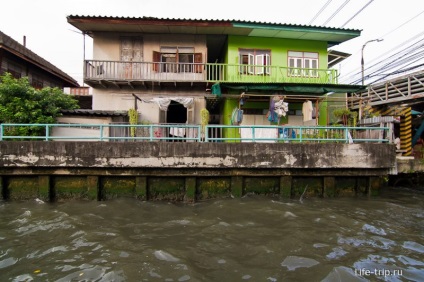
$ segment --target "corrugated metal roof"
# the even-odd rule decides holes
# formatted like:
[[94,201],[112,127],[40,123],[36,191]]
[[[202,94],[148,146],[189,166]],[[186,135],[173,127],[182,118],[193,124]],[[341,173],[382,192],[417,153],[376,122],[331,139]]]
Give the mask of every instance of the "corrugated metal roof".
[[128,116],[128,112],[126,111],[112,111],[100,110],[80,109],[77,109],[73,110],[61,110],[61,113],[65,115],[70,115],[89,116]]
[[145,34],[196,34],[210,36],[223,35],[244,36],[253,37],[272,38],[317,41],[327,42],[327,47],[331,47],[359,36],[361,35],[361,30],[317,26],[294,24],[287,24],[268,22],[236,20],[208,19],[159,18],[151,17],[123,17],[101,16],[84,16],[72,15],[67,17],[69,23],[86,34],[91,36],[97,32],[103,32],[128,33],[126,32]]
[[68,86],[74,87],[78,87],[79,85],[77,81],[67,74],[46,60],[24,46],[13,39],[11,37],[0,31],[0,48],[2,48],[21,57],[23,59],[33,64],[37,65],[41,68],[62,80],[67,82]]
[[171,18],[151,17],[147,16],[139,17],[112,16],[93,15],[69,15],[68,18],[71,19],[75,18],[84,19],[108,19],[112,20],[116,19],[129,20],[157,20],[181,22],[187,21],[190,22],[204,22],[227,23],[233,23],[254,24],[275,26],[296,27],[333,29],[351,31],[362,31],[359,29],[350,29],[344,28],[328,27],[313,25],[292,24],[288,23],[267,22],[261,21],[251,21],[232,19],[211,19],[189,18]]
[[66,21],[86,34],[91,35],[96,32],[106,32],[124,33],[128,32],[146,34],[187,34],[212,35],[226,35],[243,36],[269,38],[278,38],[327,42],[328,47],[336,45],[356,37],[360,36],[361,30],[294,24],[287,24],[268,22],[236,20],[210,19],[161,18],[151,17],[125,17],[103,16],[84,16],[72,15],[67,17]]

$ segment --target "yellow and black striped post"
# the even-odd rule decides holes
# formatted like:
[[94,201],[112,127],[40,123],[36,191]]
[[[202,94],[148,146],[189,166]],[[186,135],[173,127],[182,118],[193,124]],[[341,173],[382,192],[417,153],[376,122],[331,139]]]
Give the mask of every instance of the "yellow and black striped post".
[[389,107],[385,108],[381,108],[379,109],[375,108],[371,108],[369,111],[374,114],[380,116],[400,116],[400,134],[399,138],[400,138],[401,145],[400,149],[405,152],[401,155],[408,156],[412,156],[412,117],[411,113],[412,111],[411,107]]
[[400,138],[401,145],[400,149],[404,151],[403,155],[408,156],[412,155],[412,117],[411,113],[412,111],[411,107],[390,107],[385,109],[374,111],[375,113],[378,112],[380,116],[400,116],[400,134],[399,138]]
[[407,156],[411,156],[412,154],[412,120],[411,109],[412,108],[408,107],[401,110],[402,114],[401,115],[400,130],[401,150],[406,150],[404,154],[403,155]]

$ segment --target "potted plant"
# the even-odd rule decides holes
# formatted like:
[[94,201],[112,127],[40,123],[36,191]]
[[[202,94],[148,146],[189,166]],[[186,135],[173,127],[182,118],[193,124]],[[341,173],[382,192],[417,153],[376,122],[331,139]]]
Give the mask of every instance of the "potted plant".
[[341,121],[344,126],[349,126],[347,125],[356,126],[357,121],[358,113],[354,111],[349,110],[348,108],[338,108],[333,111],[333,115],[340,121]]

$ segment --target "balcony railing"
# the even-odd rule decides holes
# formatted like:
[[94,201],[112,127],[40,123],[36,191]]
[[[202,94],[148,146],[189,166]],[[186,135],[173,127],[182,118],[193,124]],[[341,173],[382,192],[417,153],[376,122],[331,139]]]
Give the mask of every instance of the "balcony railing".
[[[264,125],[208,125],[204,127],[194,124],[157,124],[141,125],[119,124],[0,124],[0,141],[13,140],[11,141],[32,140],[57,141],[95,141],[148,142],[260,142],[273,143],[277,142],[286,143],[365,143],[394,143],[390,136],[388,127],[350,127],[328,126],[286,126]],[[29,133],[37,129],[40,133],[35,136]]]
[[294,68],[279,66],[247,65],[233,64],[205,63],[173,63],[151,62],[134,62],[112,61],[86,60],[84,70],[84,79],[88,82],[93,81],[142,81],[173,82],[191,82],[234,83],[307,83],[332,84],[337,84],[337,71],[332,69],[322,69]]

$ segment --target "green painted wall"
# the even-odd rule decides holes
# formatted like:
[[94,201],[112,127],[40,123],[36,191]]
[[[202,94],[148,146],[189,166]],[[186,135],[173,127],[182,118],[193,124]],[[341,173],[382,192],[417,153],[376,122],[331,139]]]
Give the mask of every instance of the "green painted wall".
[[327,69],[328,62],[327,53],[327,42],[291,39],[269,38],[256,37],[238,36],[230,35],[228,38],[228,44],[227,55],[225,58],[227,64],[239,64],[239,49],[263,49],[271,51],[271,66],[280,66],[287,67],[287,57],[288,51],[319,52],[319,69]]
[[[223,124],[226,125],[231,125],[231,120],[232,114],[234,109],[238,107],[239,100],[237,99],[227,98],[224,103],[223,112]],[[239,138],[240,136],[238,129],[226,129],[224,130],[223,131],[223,137],[226,138]],[[230,142],[232,141],[227,141]]]
[[[270,38],[239,36],[230,35],[228,38],[227,51],[225,55],[225,64],[239,64],[239,49],[257,49],[270,50],[271,54],[271,66],[276,66],[287,67],[288,63],[288,51],[318,52],[319,56],[319,69],[327,69],[328,62],[327,51],[327,42],[305,40]],[[232,111],[237,105],[238,101],[226,101],[224,108],[224,124],[230,124]],[[327,104],[320,104],[319,113],[319,125],[326,125],[328,120],[327,108]],[[269,106],[258,103],[247,103],[243,108],[261,108],[265,109]],[[302,103],[289,103],[289,110],[302,110]],[[281,118],[280,123],[282,124],[290,124],[290,116]],[[228,75],[236,75],[229,70]],[[232,94],[237,94],[241,91],[237,91]]]
[[319,124],[322,125],[330,125],[336,122],[338,120],[337,119],[333,114],[334,109],[346,107],[346,94],[344,93],[333,93],[335,94],[328,95],[325,100],[323,100],[320,104],[319,110],[320,114],[319,119]]

